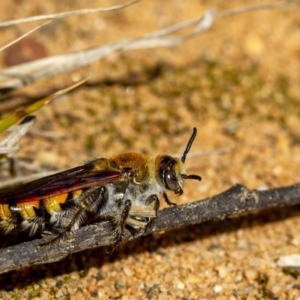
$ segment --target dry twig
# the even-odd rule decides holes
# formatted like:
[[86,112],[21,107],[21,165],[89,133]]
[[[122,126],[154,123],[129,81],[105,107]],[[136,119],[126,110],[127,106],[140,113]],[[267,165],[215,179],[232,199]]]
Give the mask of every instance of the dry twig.
[[[181,44],[185,41],[203,33],[212,27],[216,19],[239,14],[246,13],[253,11],[275,9],[299,4],[300,0],[295,0],[291,1],[279,2],[266,5],[262,5],[252,6],[229,10],[217,13],[212,10],[207,10],[203,16],[175,24],[158,31],[148,34],[138,38],[129,39],[114,43],[89,49],[63,55],[58,55],[41,59],[31,62],[15,66],[5,69],[0,72],[0,80],[7,80],[0,85],[0,89],[4,90],[11,89],[17,89],[40,80],[44,80],[57,75],[75,70],[114,53],[118,51],[124,51],[149,48],[166,47],[170,47]],[[174,32],[191,27],[193,32],[185,35],[170,35]],[[89,13],[87,9],[85,13]],[[64,18],[63,14],[60,18]]]
[[6,27],[14,25],[18,25],[23,23],[34,22],[44,20],[52,20],[65,18],[73,16],[102,12],[108,12],[122,9],[132,5],[138,2],[139,2],[139,0],[135,0],[133,1],[128,3],[109,7],[105,8],[94,8],[77,10],[64,12],[60,13],[44,15],[32,16],[33,17],[21,18],[16,20],[12,20],[0,22],[0,27]]
[[51,22],[49,21],[47,22],[46,22],[36,27],[22,35],[16,39],[15,39],[12,41],[1,47],[0,48],[0,52],[4,50],[9,47],[18,42],[29,35],[35,31],[48,24],[49,23]]
[[[155,232],[195,224],[199,224],[208,221],[216,220],[235,215],[239,215],[245,212],[256,211],[278,206],[294,205],[300,203],[300,184],[296,184],[291,186],[266,190],[250,190],[241,185],[237,184],[221,194],[202,200],[179,206],[167,208],[159,211],[153,227],[147,234]],[[42,240],[36,240],[11,247],[0,249],[0,273],[2,273],[23,267],[52,262],[60,260],[70,254],[84,250],[102,246],[112,245],[114,243],[113,226],[110,222],[104,222],[94,225],[86,226],[74,232],[70,240],[64,242],[58,245],[54,245],[37,250],[36,245],[40,244]],[[142,236],[141,232],[132,237],[128,231],[123,241],[127,241]]]

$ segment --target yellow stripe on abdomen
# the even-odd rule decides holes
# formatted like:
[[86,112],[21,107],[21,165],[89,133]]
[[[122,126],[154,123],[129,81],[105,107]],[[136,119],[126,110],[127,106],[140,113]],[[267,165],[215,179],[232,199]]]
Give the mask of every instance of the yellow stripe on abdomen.
[[62,209],[60,205],[65,203],[68,197],[68,193],[63,193],[65,194],[62,194],[48,198],[43,199],[47,212],[51,215],[56,212],[60,212]]
[[80,196],[83,192],[83,190],[77,190],[72,192],[73,198],[76,198]]
[[9,207],[9,204],[0,204],[0,219],[3,219],[12,217],[12,214]]
[[19,212],[23,220],[27,220],[25,219],[36,217],[36,212],[34,208],[38,209],[40,204],[40,200],[38,199],[33,199],[33,200],[16,203],[16,206],[19,210]]

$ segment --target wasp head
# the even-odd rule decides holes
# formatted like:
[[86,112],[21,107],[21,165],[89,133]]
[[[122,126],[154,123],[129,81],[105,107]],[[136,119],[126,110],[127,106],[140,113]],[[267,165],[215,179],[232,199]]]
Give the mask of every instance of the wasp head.
[[176,194],[181,195],[183,192],[183,183],[185,179],[190,179],[201,180],[201,177],[198,175],[187,175],[183,173],[184,165],[187,155],[189,151],[196,136],[197,132],[196,128],[194,128],[193,133],[188,143],[181,159],[175,158],[171,156],[165,155],[158,156],[156,159],[156,165],[157,175],[163,186],[168,190],[174,191]]

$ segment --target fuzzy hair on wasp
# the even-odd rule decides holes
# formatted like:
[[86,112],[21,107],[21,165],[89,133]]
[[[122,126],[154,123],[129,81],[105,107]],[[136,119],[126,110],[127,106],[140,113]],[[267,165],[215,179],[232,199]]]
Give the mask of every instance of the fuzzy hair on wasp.
[[188,179],[201,180],[200,175],[188,175],[184,173],[184,166],[187,155],[197,135],[197,129],[194,128],[181,159],[167,155],[151,156],[132,152],[116,155],[110,158],[95,158],[82,165],[20,185],[0,190],[0,229],[5,234],[15,230],[21,230],[28,231],[31,236],[38,234],[44,235],[49,233],[54,236],[50,243],[55,243],[67,238],[70,233],[93,220],[103,221],[112,220],[115,227],[115,249],[122,240],[123,233],[125,228],[146,231],[156,217],[160,202],[159,198],[161,194],[168,205],[176,205],[167,197],[167,192],[170,191],[182,196],[184,181]]

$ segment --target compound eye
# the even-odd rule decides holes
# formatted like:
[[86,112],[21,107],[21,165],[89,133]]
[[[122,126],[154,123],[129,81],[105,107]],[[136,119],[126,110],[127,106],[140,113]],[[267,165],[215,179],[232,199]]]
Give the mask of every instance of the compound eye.
[[175,172],[169,170],[165,172],[164,181],[166,188],[173,191],[178,190],[180,188]]

